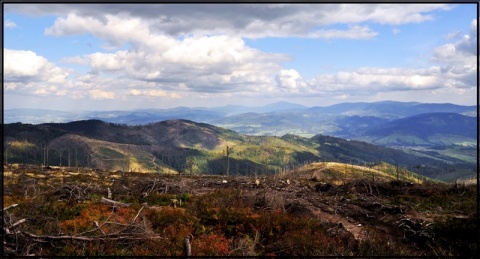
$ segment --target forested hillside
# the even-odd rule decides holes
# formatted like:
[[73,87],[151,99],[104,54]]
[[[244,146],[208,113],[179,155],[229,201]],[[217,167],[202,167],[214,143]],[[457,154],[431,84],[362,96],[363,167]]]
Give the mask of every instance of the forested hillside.
[[17,123],[5,125],[5,153],[4,158],[6,163],[20,163],[90,167],[105,170],[199,174],[242,175],[277,174],[314,161],[342,162],[361,165],[384,162],[433,178],[445,180],[452,180],[473,175],[477,165],[460,159],[428,153],[393,149],[357,141],[349,141],[338,138],[319,135],[309,138],[288,134],[281,137],[265,136],[249,136],[207,124],[184,120],[170,120],[145,125],[131,126],[109,123],[97,120],[87,120],[67,123],[53,123],[34,125]]

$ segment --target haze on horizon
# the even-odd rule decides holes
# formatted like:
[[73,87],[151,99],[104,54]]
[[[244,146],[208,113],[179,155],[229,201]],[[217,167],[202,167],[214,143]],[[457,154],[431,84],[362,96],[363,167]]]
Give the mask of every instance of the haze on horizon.
[[477,105],[477,4],[204,4],[18,4],[4,3],[4,109],[29,108],[56,110],[124,110],[180,107],[210,107],[228,105],[260,106],[281,101],[310,106],[326,106],[343,102],[373,102],[389,100],[393,101]]

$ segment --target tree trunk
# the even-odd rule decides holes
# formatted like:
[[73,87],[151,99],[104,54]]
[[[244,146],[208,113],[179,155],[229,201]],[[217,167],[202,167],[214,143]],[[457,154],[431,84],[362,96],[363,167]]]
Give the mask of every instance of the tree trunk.
[[191,237],[192,237],[190,234],[189,236],[185,237],[183,241],[184,245],[184,256],[186,257],[191,256]]

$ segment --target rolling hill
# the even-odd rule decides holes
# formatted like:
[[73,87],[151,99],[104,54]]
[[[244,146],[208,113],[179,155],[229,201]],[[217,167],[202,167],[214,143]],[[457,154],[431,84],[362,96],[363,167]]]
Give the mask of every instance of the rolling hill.
[[453,113],[426,113],[391,121],[368,130],[364,130],[361,134],[361,139],[368,140],[376,144],[391,146],[442,146],[455,145],[476,146],[477,123],[476,118]]
[[[229,116],[210,121],[209,123],[234,130],[244,134],[261,135],[281,135],[289,133],[300,135],[306,137],[311,137],[318,134],[329,135],[344,138],[356,138],[364,134],[366,130],[380,129],[389,122],[422,114],[438,113],[439,114],[455,113],[476,119],[476,106],[462,106],[450,104],[427,104],[410,102],[410,103],[386,101],[385,102],[367,103],[343,103],[325,107],[314,107],[303,109],[296,109],[270,112],[266,113],[253,112]],[[432,130],[430,135],[434,135],[435,127],[429,127],[428,129]],[[454,118],[447,116],[443,120],[454,120]],[[468,126],[464,131],[471,130],[472,126]]]
[[171,120],[136,126],[121,125],[95,120],[86,120],[67,123],[53,123],[34,125],[17,123],[4,125],[4,130],[6,154],[5,158],[11,163],[44,163],[48,165],[73,165],[93,167],[109,170],[175,173],[238,174],[246,175],[261,174],[276,174],[315,161],[341,162],[359,165],[384,162],[434,178],[448,180],[473,175],[477,165],[457,158],[413,151],[407,152],[357,141],[350,141],[338,138],[319,135],[309,138],[288,134],[281,137],[245,135],[212,125],[185,120]]

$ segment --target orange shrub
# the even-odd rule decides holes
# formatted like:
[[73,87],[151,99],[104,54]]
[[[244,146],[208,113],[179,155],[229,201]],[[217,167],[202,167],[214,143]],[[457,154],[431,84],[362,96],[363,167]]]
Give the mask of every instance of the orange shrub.
[[94,220],[100,225],[102,230],[106,233],[111,233],[123,226],[115,224],[104,224],[107,218],[109,222],[124,224],[129,224],[136,214],[137,213],[130,208],[117,208],[114,210],[111,206],[103,204],[90,204],[81,210],[80,215],[70,220],[65,220],[60,222],[60,226],[65,233],[70,234],[76,234],[95,229]]
[[207,235],[202,235],[197,238],[194,238],[192,242],[192,255],[197,256],[226,256],[230,255],[230,245],[228,241],[225,236],[216,234],[209,234]]

